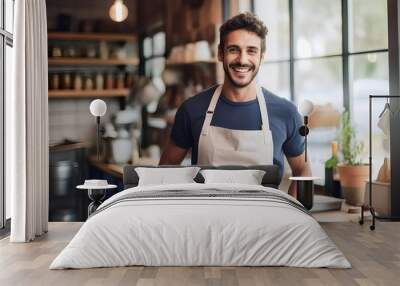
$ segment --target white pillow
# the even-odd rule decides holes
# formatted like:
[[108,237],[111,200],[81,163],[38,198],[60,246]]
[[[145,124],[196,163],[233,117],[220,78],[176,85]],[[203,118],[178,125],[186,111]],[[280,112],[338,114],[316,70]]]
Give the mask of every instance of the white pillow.
[[201,170],[200,172],[204,178],[206,183],[231,183],[244,184],[257,185],[261,185],[264,176],[266,172],[261,170],[223,170],[211,169]]
[[172,184],[195,183],[193,179],[195,178],[200,169],[199,167],[192,167],[170,168],[161,168],[163,167],[155,168],[142,167],[138,167],[134,169],[138,175],[139,179],[138,186],[159,185]]

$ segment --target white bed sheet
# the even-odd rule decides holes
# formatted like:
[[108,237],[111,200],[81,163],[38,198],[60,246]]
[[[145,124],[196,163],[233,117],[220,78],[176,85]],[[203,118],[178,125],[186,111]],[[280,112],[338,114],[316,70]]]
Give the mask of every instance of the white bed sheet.
[[314,218],[290,205],[256,198],[170,198],[124,201],[113,204],[119,198],[135,192],[173,190],[196,190],[203,191],[207,189],[228,190],[261,190],[285,197],[298,204],[295,199],[277,189],[251,185],[227,184],[191,184],[135,187],[116,194],[102,204],[98,209],[105,209],[87,220],[72,240],[50,265],[50,269],[105,267],[136,265],[157,266],[275,266],[310,267],[349,268],[352,266]]

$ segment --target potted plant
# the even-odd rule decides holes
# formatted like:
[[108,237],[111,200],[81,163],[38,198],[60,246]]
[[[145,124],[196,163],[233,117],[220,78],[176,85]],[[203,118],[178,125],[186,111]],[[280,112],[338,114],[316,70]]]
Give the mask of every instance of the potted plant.
[[351,124],[348,111],[343,113],[341,125],[341,133],[339,145],[343,158],[343,162],[337,166],[337,168],[339,175],[342,189],[346,203],[357,206],[364,204],[364,198],[366,181],[368,181],[369,175],[369,166],[362,163],[361,157],[364,147],[362,142],[357,141],[355,128]]

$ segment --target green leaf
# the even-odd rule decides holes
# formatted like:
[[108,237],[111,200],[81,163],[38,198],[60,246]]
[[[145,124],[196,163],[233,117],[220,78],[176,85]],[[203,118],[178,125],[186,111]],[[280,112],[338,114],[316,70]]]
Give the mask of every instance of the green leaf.
[[350,117],[348,111],[345,111],[342,116],[341,125],[341,130],[339,144],[339,148],[343,156],[343,163],[347,165],[358,165],[362,164],[360,157],[364,149],[364,144],[356,140],[356,132],[355,128],[351,125]]

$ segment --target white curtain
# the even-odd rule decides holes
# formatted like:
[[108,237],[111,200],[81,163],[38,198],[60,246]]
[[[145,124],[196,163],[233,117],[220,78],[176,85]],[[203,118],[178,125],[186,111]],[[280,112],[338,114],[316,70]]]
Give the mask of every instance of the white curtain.
[[11,189],[11,233],[10,242],[28,242],[48,231],[48,225],[48,109],[48,98],[47,89],[48,85],[47,38],[46,8],[45,0],[19,0],[15,2],[14,35],[14,51],[13,93],[11,97],[6,98],[6,162],[7,166],[6,181],[6,187]]

